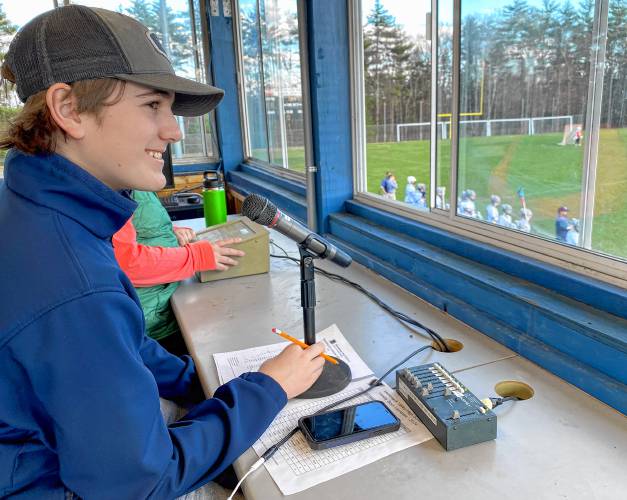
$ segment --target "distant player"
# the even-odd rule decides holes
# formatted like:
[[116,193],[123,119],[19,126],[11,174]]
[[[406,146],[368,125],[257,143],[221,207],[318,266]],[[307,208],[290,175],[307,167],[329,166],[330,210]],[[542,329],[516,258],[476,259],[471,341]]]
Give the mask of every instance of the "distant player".
[[573,226],[571,222],[568,217],[569,209],[565,206],[560,206],[558,209],[558,213],[555,222],[555,230],[556,240],[566,242],[566,238],[569,231],[573,229]]
[[517,220],[515,224],[516,229],[527,233],[531,232],[531,227],[530,222],[533,215],[532,210],[525,208],[521,208],[520,213],[520,219]]
[[490,203],[486,207],[486,220],[487,222],[496,224],[498,222],[499,214],[498,207],[501,202],[501,198],[497,195],[493,194],[490,199]]
[[516,227],[512,219],[512,206],[508,204],[503,204],[501,208],[502,212],[498,219],[498,224],[505,227],[510,228]]

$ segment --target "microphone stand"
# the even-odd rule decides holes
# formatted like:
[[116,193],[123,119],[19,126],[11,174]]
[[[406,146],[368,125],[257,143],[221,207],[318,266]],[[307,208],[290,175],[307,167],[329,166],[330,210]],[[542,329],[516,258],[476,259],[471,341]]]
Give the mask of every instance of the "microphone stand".
[[[304,334],[305,344],[312,345],[316,343],[315,328],[315,307],[316,303],[314,271],[314,259],[318,257],[307,249],[308,239],[299,245],[301,281],[301,303],[303,310]],[[311,388],[301,394],[297,398],[310,399],[323,397],[337,393],[346,387],[352,379],[350,367],[343,361],[338,359],[339,364],[337,365],[325,360],[323,372]]]

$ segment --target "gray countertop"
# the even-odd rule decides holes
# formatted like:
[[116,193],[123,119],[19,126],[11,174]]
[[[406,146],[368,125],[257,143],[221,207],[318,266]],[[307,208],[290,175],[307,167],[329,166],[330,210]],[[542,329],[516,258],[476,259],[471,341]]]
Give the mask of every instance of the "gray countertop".
[[[346,270],[320,260],[315,265],[357,282],[395,308],[410,315],[445,337],[461,341],[465,347],[457,353],[424,352],[409,362],[409,366],[438,361],[456,376],[480,398],[495,395],[494,385],[501,380],[521,380],[533,386],[536,395],[528,401],[507,404],[498,408],[498,439],[448,453],[433,439],[290,497],[298,500],[327,498],[368,499],[460,498],[507,499],[612,499],[625,498],[627,487],[627,418],[618,412],[367,269],[355,263]],[[274,343],[278,339],[269,331],[276,326],[298,337],[302,337],[302,310],[300,306],[300,275],[297,263],[271,258],[271,273],[201,284],[194,279],[185,281],[172,298],[173,307],[207,395],[219,386],[212,354]],[[334,323],[376,374],[381,374],[413,350],[430,341],[403,325],[362,294],[348,286],[316,275],[316,326],[319,331]],[[249,500],[263,500],[283,497],[265,469],[261,467],[244,482],[244,493]],[[258,457],[250,448],[233,466],[240,477]],[[293,256],[298,256],[296,245],[273,231],[270,236]],[[391,376],[386,381],[392,386],[395,380]]]

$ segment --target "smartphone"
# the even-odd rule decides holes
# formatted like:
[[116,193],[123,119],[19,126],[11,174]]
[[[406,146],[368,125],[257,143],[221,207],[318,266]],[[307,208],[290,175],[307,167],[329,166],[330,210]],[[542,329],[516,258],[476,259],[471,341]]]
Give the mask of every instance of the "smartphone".
[[400,428],[400,421],[382,401],[371,401],[315,415],[306,416],[299,419],[299,427],[311,448],[317,450],[325,449],[346,444],[390,432],[394,432]]

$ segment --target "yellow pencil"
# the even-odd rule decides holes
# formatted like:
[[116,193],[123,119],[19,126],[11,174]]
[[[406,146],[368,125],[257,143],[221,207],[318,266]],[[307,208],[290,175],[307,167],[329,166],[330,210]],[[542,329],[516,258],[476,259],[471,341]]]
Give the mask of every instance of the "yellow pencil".
[[[281,330],[276,328],[272,328],[272,332],[293,343],[300,346],[301,348],[306,349],[310,346],[286,333]],[[339,364],[338,360],[330,356],[323,353],[321,357],[330,362],[337,365]]]

